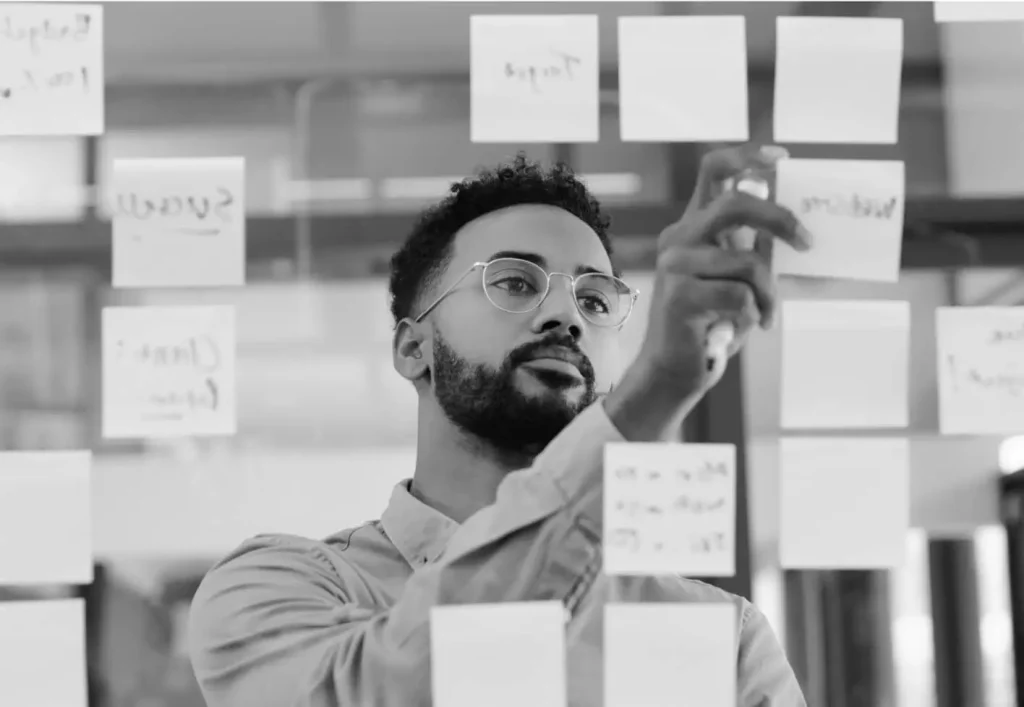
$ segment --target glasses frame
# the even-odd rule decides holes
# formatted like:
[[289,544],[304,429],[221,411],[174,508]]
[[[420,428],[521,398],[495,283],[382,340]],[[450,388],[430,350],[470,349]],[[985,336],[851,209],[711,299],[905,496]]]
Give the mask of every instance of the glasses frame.
[[[631,315],[640,292],[632,287],[616,276],[608,276],[613,277],[624,285],[630,294],[629,308],[622,320],[615,324],[600,324],[592,320],[583,312],[575,295],[575,286],[579,279],[595,273],[588,273],[575,277],[570,274],[555,272],[548,272],[535,263],[517,258],[497,258],[490,261],[478,261],[471,266],[429,306],[413,320],[418,323],[439,305],[469,275],[478,268],[482,271],[480,281],[485,296],[490,304],[501,311],[516,314],[524,314],[537,310],[545,302],[551,291],[551,281],[554,276],[566,277],[570,283],[570,288],[573,293],[573,302],[580,314],[587,322],[596,326],[606,328],[623,326]],[[533,267],[541,269],[546,275],[546,286],[543,294],[534,306],[527,310],[520,311],[508,310],[496,304],[487,293],[485,277],[487,268],[494,263],[500,261],[509,261],[526,264]]]

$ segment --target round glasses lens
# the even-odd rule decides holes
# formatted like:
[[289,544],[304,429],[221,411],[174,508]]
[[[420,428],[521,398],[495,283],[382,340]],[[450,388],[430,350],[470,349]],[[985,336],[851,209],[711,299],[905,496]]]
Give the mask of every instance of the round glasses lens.
[[621,323],[629,314],[632,298],[632,294],[628,286],[620,279],[604,274],[592,273],[584,275],[577,279],[575,289],[576,300],[581,312],[593,323],[603,326],[615,326]]
[[537,265],[517,259],[498,259],[489,264],[483,273],[486,295],[495,306],[508,312],[527,312],[536,307],[543,296],[547,285],[547,276],[545,271]]

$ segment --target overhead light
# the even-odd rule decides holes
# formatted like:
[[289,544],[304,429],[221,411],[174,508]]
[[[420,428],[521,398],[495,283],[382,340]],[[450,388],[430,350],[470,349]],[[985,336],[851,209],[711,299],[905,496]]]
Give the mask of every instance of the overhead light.
[[581,180],[595,196],[632,196],[640,193],[642,184],[640,175],[633,173],[592,173],[578,175]]
[[1011,437],[1006,439],[1000,444],[999,453],[999,463],[1000,471],[1004,474],[1008,474],[1024,470],[1024,435]]
[[379,188],[380,198],[388,200],[415,199],[442,199],[448,192],[452,183],[461,181],[464,177],[450,176],[430,177],[386,178],[380,181]]
[[294,180],[286,183],[284,198],[292,202],[300,202],[324,200],[357,201],[367,201],[373,198],[373,183],[370,179],[362,178],[344,179]]

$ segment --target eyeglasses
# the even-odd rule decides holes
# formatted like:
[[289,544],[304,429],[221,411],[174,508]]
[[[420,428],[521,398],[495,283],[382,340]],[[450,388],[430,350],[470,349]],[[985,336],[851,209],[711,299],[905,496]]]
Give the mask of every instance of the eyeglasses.
[[482,287],[487,298],[493,306],[508,313],[526,313],[539,308],[549,294],[552,276],[561,276],[569,279],[577,309],[585,319],[595,325],[603,327],[621,326],[627,319],[639,294],[619,278],[601,273],[587,273],[576,277],[563,273],[548,273],[537,264],[516,258],[500,258],[489,262],[477,262],[468,269],[443,293],[414,320],[419,322],[459,285],[466,276],[478,269],[482,269]]

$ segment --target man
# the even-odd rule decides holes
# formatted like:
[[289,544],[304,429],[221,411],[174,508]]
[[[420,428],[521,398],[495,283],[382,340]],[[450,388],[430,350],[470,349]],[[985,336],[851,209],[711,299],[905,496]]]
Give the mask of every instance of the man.
[[806,707],[803,696],[778,642],[762,614],[746,600],[697,581],[670,577],[607,578],[601,571],[603,446],[608,442],[665,440],[719,377],[722,367],[709,367],[705,347],[709,327],[728,321],[737,331],[728,353],[735,354],[753,325],[769,326],[775,305],[766,247],[742,253],[720,247],[725,232],[743,225],[757,230],[762,246],[777,237],[802,250],[810,244],[794,215],[777,205],[719,186],[747,169],[771,169],[780,150],[747,146],[713,152],[702,163],[696,192],[682,219],[661,233],[646,336],[637,359],[620,378],[615,364],[616,334],[631,312],[635,294],[611,269],[608,221],[582,184],[563,168],[547,173],[524,159],[453,187],[450,196],[423,216],[408,241],[392,260],[393,359],[396,371],[416,387],[419,397],[417,461],[414,478],[397,486],[381,519],[320,541],[280,535],[250,539],[207,574],[194,599],[190,623],[191,660],[209,707],[426,707],[431,705],[429,614],[434,605],[553,600],[563,601],[571,617],[567,627],[569,704],[578,707],[602,706],[602,609],[613,590],[617,601],[734,602],[738,608],[737,703],[742,707]]

